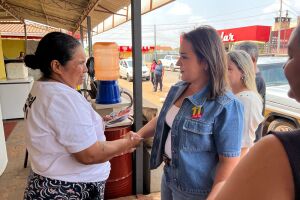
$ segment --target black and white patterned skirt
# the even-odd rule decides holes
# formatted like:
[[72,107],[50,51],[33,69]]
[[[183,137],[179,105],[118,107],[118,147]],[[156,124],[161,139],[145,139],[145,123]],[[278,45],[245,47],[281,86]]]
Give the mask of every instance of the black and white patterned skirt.
[[31,172],[28,181],[27,186],[24,193],[24,200],[53,200],[103,200],[104,198],[105,181],[99,182],[88,183],[80,182],[76,182],[76,183],[57,180],[44,177],[33,172]]

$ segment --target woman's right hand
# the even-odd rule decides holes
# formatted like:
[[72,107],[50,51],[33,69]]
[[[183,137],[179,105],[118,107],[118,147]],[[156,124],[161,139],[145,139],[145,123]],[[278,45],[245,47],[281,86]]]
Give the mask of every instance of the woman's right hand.
[[133,152],[139,145],[143,139],[140,135],[132,131],[131,131],[127,133],[123,138],[127,140],[128,147],[127,152]]

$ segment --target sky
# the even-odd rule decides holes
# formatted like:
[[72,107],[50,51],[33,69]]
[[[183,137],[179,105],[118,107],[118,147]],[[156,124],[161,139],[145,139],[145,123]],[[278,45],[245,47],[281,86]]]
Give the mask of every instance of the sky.
[[[177,0],[142,16],[142,46],[154,46],[154,26],[156,26],[156,45],[169,46],[175,48],[179,47],[179,42],[180,34],[187,32],[201,25],[210,25],[218,30],[223,29],[255,25],[265,25],[270,26],[274,25],[274,17],[279,16],[280,0],[211,0]],[[104,41],[116,42],[119,45],[131,45],[131,22],[127,22],[127,23],[93,37],[93,42]],[[288,9],[288,16],[292,18],[292,23],[296,23],[297,16],[300,16],[300,0],[282,0],[282,15],[285,16]]]

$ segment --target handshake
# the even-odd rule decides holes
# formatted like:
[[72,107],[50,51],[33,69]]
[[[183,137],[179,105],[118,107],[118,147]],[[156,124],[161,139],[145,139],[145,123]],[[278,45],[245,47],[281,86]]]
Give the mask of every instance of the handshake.
[[138,134],[132,131],[129,132],[122,138],[126,140],[127,148],[125,153],[130,153],[134,151],[135,151],[136,147],[138,147],[141,142],[142,142],[144,138],[143,138]]

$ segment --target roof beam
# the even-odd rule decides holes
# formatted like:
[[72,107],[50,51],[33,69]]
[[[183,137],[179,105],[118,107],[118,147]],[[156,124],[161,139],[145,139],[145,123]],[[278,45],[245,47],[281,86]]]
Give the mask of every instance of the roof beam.
[[113,12],[106,8],[100,5],[97,6],[102,9],[104,10],[97,10],[95,7],[94,11],[96,11],[106,13],[117,15],[126,17],[126,15]]
[[[17,8],[18,8],[21,13],[22,11],[27,13],[28,15],[28,11],[33,13],[32,14],[32,15],[38,17],[44,17],[44,15],[45,13],[38,11],[34,9],[27,8],[16,5],[12,5]],[[76,21],[69,19],[63,18],[56,16],[48,14],[47,13],[47,18],[48,16],[49,20],[59,19],[58,20],[67,22],[72,23],[72,26],[74,26],[74,24]]]
[[98,5],[99,1],[100,0],[89,0],[89,2],[87,6],[84,10],[82,14],[79,18],[75,25],[75,27],[73,31],[71,32],[76,32],[80,26],[81,24],[91,11],[92,10]]
[[12,21],[0,21],[0,24],[24,24],[22,22]]
[[43,0],[40,0],[41,6],[45,17],[48,25],[50,25],[47,14],[46,14],[44,6],[44,2],[41,1]]
[[24,23],[24,18],[19,15],[12,7],[11,9],[11,7],[8,3],[7,4],[5,0],[1,0],[0,3],[0,8],[4,9],[4,10],[10,14],[12,16],[23,23]]
[[80,8],[82,8],[82,5],[72,2],[74,1],[64,0],[51,0],[52,2],[56,2],[56,1],[60,2],[64,2],[72,6],[76,6]]
[[95,11],[105,13],[116,15],[127,17],[127,15],[123,14],[114,13],[109,11],[100,10],[96,9],[93,10]]
[[82,5],[78,4],[65,0],[47,0],[51,3],[49,3],[45,5],[53,6],[54,3],[58,8],[59,8],[69,11],[77,11],[81,12],[83,9],[82,10]]
[[10,16],[0,16],[0,20],[16,20],[13,16],[9,15]]

